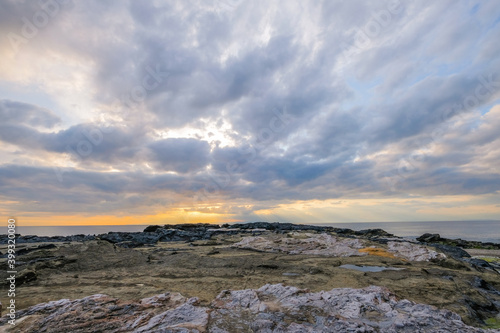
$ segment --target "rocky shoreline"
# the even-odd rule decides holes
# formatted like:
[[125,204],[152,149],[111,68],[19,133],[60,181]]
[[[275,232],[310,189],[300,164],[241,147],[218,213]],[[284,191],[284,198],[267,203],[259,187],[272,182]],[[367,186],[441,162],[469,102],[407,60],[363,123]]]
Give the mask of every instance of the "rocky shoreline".
[[[143,232],[110,232],[106,234],[47,237],[17,235],[18,286],[18,319],[22,324],[23,332],[60,332],[69,329],[73,332],[226,332],[243,331],[270,332],[494,332],[500,322],[500,268],[498,257],[485,255],[500,249],[500,244],[449,240],[436,235],[425,234],[416,240],[400,238],[379,229],[357,231],[332,227],[278,223],[258,222],[232,225],[188,224],[146,227]],[[17,332],[7,324],[5,315],[0,321],[0,332]],[[5,245],[0,245],[0,253],[5,254]],[[5,268],[0,274],[0,279],[5,280]],[[6,238],[0,235],[0,244],[5,244]],[[479,249],[483,255],[470,255]],[[74,316],[64,315],[71,310]],[[0,262],[5,265],[5,257]]]
[[[154,244],[158,242],[187,241],[205,240],[221,234],[228,235],[233,235],[241,233],[256,233],[264,231],[272,231],[278,233],[294,231],[332,232],[347,237],[396,237],[380,229],[368,229],[359,231],[343,228],[337,228],[325,226],[305,225],[288,223],[252,222],[254,223],[226,224],[221,225],[200,223],[196,224],[156,225],[148,226],[141,232],[109,232],[105,234],[93,235],[86,235],[82,234],[67,236],[48,236],[22,235],[16,234],[16,241],[21,244],[25,243],[60,242],[80,242],[101,239],[115,243],[119,246],[127,247],[130,245],[142,246],[146,244]],[[0,244],[7,244],[7,235],[0,235]]]

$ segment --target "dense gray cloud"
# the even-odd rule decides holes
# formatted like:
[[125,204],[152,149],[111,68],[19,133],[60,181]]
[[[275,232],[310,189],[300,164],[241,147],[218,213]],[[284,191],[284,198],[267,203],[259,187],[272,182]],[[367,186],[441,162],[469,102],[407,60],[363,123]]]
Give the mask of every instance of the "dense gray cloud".
[[[9,145],[0,166],[0,180],[5,198],[35,203],[30,210],[103,212],[124,209],[138,211],[146,207],[205,200],[250,200],[260,207],[298,200],[349,198],[496,194],[500,189],[498,134],[500,87],[500,64],[498,40],[500,33],[500,9],[495,1],[466,2],[340,1],[301,2],[237,1],[192,1],[151,2],[87,1],[66,4],[13,54],[8,34],[14,32],[22,36],[24,18],[31,19],[45,8],[16,0],[0,3],[0,29],[6,41],[0,51],[13,65],[19,56],[29,59],[18,82],[5,66],[0,68],[9,77],[1,83],[13,82],[27,90],[37,85],[60,104],[63,113],[76,112],[82,121],[64,124],[56,114],[31,100],[0,99],[0,140]],[[84,111],[69,110],[63,98],[75,90],[85,92]],[[76,73],[66,74],[53,59],[67,59]],[[33,73],[40,68],[50,68],[43,80]],[[247,208],[239,208],[244,216],[252,216]],[[43,190],[43,198],[29,188]]]
[[174,171],[181,173],[185,173],[199,170],[208,165],[210,148],[207,142],[194,139],[172,138],[173,139],[158,140],[148,146],[154,154],[154,158],[158,163],[158,169]]
[[0,118],[3,124],[24,124],[32,126],[48,127],[52,127],[61,121],[60,119],[49,110],[31,104],[3,99],[4,100],[0,100]]

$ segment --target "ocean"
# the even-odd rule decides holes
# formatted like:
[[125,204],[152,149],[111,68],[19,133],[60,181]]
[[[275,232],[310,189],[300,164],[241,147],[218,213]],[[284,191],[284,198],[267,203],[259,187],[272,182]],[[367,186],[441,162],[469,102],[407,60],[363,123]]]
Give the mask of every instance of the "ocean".
[[[454,239],[459,238],[478,241],[500,243],[500,220],[494,221],[437,221],[415,222],[374,222],[352,223],[308,223],[318,225],[325,225],[356,230],[375,228],[380,228],[397,236],[413,238],[417,237],[425,233],[438,233],[442,237]],[[79,234],[99,234],[106,233],[110,231],[129,232],[141,231],[148,225],[112,225],[90,226],[18,226],[15,232],[24,235],[53,236],[59,235],[64,236]],[[3,233],[7,233],[7,227]]]

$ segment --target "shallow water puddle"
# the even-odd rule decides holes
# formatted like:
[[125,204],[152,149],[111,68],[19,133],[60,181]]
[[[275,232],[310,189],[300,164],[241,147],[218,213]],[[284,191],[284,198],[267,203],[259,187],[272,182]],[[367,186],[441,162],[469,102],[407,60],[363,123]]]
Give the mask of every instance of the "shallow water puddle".
[[404,268],[385,267],[381,266],[362,266],[347,264],[339,266],[339,267],[347,269],[352,269],[364,272],[378,272],[386,270],[403,270]]

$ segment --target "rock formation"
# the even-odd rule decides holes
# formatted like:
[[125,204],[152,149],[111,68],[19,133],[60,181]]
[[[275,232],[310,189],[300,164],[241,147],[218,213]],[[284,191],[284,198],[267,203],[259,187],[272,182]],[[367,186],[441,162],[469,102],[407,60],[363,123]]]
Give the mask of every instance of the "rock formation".
[[298,238],[278,236],[258,237],[245,237],[239,242],[232,245],[234,248],[248,249],[267,252],[282,252],[290,254],[320,255],[331,256],[357,256],[366,255],[366,253],[362,253],[357,250],[364,247],[364,241],[359,239],[341,238],[336,237],[326,234],[310,234],[306,233],[303,238]]
[[258,289],[234,290],[222,291],[208,306],[201,306],[196,298],[186,298],[177,293],[165,293],[135,302],[125,301],[99,294],[75,300],[64,299],[36,305],[18,313],[18,324],[14,327],[9,327],[4,316],[0,321],[0,330],[6,332],[44,333],[67,332],[77,333],[90,332],[143,332],[212,332],[216,333],[247,332],[381,332],[385,333],[398,332],[496,332],[499,330],[485,330],[465,325],[457,314],[447,310],[440,310],[432,306],[414,303],[407,300],[399,300],[385,288],[372,286],[361,289],[340,288],[313,293],[306,290],[280,284],[268,284]]
[[374,247],[366,248],[368,242],[362,239],[337,237],[325,233],[319,234],[304,233],[299,236],[295,237],[291,234],[284,235],[252,236],[245,237],[239,242],[232,245],[232,247],[267,252],[283,252],[289,254],[315,255],[341,257],[362,256],[369,254],[377,254],[379,255],[388,254],[393,257],[397,257],[411,261],[418,261],[441,260],[446,259],[446,255],[437,252],[425,246],[415,244],[405,241],[391,241],[387,242],[387,249]]

